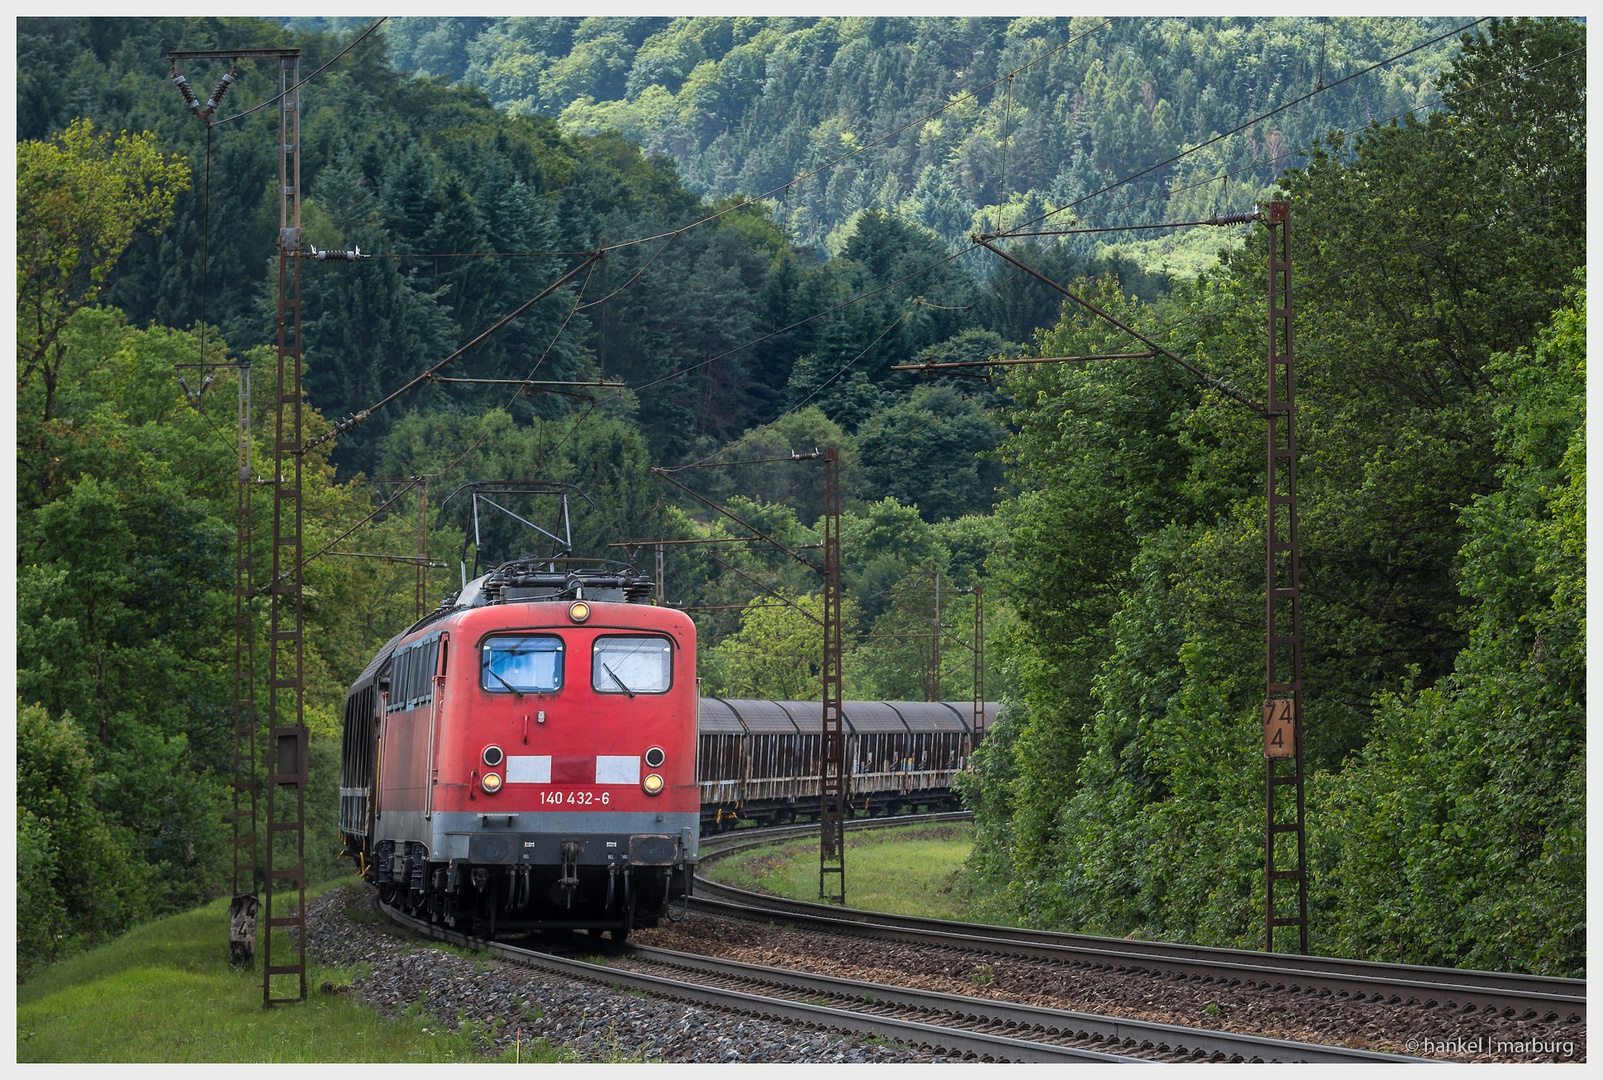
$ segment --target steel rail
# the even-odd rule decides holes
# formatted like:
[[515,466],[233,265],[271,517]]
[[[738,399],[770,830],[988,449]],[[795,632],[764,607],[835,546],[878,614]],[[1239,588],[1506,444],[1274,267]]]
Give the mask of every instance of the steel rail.
[[1149,1050],[1191,1058],[1245,1062],[1416,1062],[1435,1060],[1356,1049],[1036,1006],[983,997],[946,993],[814,974],[810,972],[756,965],[647,946],[627,945],[623,955],[657,965],[782,989],[786,992],[820,994],[850,1002],[849,1008],[894,1006],[953,1018],[939,1023],[998,1025],[1047,1037],[1094,1038],[1126,1050]]
[[[1461,969],[1393,964],[1328,957],[1275,954],[1164,942],[1140,941],[914,917],[820,905],[737,889],[698,875],[693,903],[706,910],[735,917],[781,913],[789,919],[822,928],[977,951],[1053,960],[1190,981],[1229,982],[1280,992],[1333,994],[1344,999],[1449,1008],[1461,1012],[1533,1013],[1526,1019],[1586,1021],[1585,980]],[[709,838],[703,845],[703,864],[734,852],[808,834],[810,825],[767,830],[743,830],[739,837]],[[881,828],[927,821],[956,820],[968,815],[949,814],[875,820],[855,827]]]
[[516,964],[551,971],[590,982],[645,991],[673,999],[685,1000],[766,1019],[777,1019],[830,1030],[864,1032],[935,1051],[1009,1062],[1061,1063],[1066,1061],[1131,1062],[1141,1060],[1127,1056],[945,1027],[720,988],[581,961],[476,938],[408,916],[380,904],[393,921],[428,937],[489,954]]

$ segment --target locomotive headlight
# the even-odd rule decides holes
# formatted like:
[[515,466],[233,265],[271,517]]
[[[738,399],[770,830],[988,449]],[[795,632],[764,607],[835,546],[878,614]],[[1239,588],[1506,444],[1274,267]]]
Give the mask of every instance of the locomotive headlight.
[[585,602],[581,601],[577,601],[570,606],[569,611],[570,618],[576,623],[582,623],[586,621],[590,614],[590,606]]
[[494,772],[488,772],[483,777],[480,784],[487,794],[493,794],[500,790],[503,782],[501,776]]
[[645,764],[651,768],[657,768],[661,767],[665,759],[664,751],[659,747],[651,747],[645,752],[644,757]]
[[504,759],[504,754],[500,747],[494,745],[490,745],[484,749],[482,756],[484,763],[492,768],[500,765]]
[[659,774],[651,773],[644,778],[642,786],[645,791],[648,795],[657,795],[663,790],[664,784],[664,780]]

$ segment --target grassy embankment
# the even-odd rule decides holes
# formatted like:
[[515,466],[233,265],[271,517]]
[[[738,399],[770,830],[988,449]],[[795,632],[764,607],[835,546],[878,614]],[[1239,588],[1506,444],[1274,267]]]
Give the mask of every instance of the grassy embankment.
[[[367,973],[362,966],[334,970],[313,964],[308,973],[309,1001],[262,1011],[260,971],[234,971],[227,966],[227,898],[198,909],[142,926],[105,945],[48,967],[18,988],[17,1059],[26,1062],[113,1061],[192,1062],[467,1062],[487,1060],[475,1049],[473,1029],[447,1031],[416,1007],[392,1022],[341,993],[323,992],[325,982],[340,987]],[[957,877],[973,841],[967,824],[927,824],[848,835],[847,896],[853,907],[955,919],[965,918],[965,893]],[[716,880],[802,899],[817,899],[817,841],[776,845],[720,861],[711,870]],[[540,1042],[522,1046],[521,1061],[564,1061],[563,1054]],[[336,880],[310,891],[314,897],[345,882]]]
[[[965,823],[925,824],[847,834],[846,897],[849,907],[911,915],[960,920],[969,919],[966,892],[958,876],[972,846],[972,826]],[[702,871],[715,881],[796,899],[816,901],[818,894],[818,841],[811,839],[780,843],[718,860]]]
[[[339,970],[309,965],[307,1002],[263,1011],[259,948],[255,971],[234,971],[227,964],[227,897],[198,909],[139,927],[111,942],[48,967],[17,988],[17,1060],[24,1062],[126,1061],[172,1062],[469,1062],[486,1060],[475,1049],[473,1026],[450,1032],[416,1006],[392,1022],[341,993],[323,992],[322,984],[345,985],[365,974],[364,965]],[[546,1044],[523,1045],[519,1055],[524,1062],[564,1060]],[[315,896],[346,882],[341,879],[309,891]],[[514,1051],[491,1059],[512,1062]]]

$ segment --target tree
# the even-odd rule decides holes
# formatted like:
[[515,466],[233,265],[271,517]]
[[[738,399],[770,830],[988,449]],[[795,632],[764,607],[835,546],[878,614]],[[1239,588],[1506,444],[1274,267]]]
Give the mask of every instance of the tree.
[[60,336],[74,312],[95,302],[108,274],[139,231],[157,231],[171,222],[174,199],[189,186],[189,166],[179,155],[165,156],[151,133],[97,134],[91,120],[78,119],[51,141],[25,141],[18,146],[17,275],[18,395],[37,377],[43,381],[42,419],[47,423],[54,415],[56,391],[66,351]]
[[[1585,252],[1561,208],[1582,205],[1584,86],[1558,63],[1522,68],[1582,47],[1582,28],[1560,19],[1549,29],[1502,23],[1463,53],[1479,94],[1545,104],[1509,110],[1486,100],[1415,122],[1369,128],[1322,150],[1282,180],[1294,224],[1303,672],[1314,948],[1382,959],[1571,971],[1579,964],[1583,749],[1582,560],[1579,303],[1529,350]],[[996,904],[1025,919],[1092,932],[1240,947],[1261,946],[1264,495],[1262,421],[1165,363],[1100,362],[1010,375],[1015,433],[1004,446],[1022,492],[1001,509],[1009,537],[995,569],[1021,620],[1011,655],[1023,692],[1004,745],[981,758],[981,815],[1005,811],[1007,859],[975,861]],[[1098,301],[1137,327],[1171,327],[1168,347],[1239,387],[1262,386],[1264,265],[1260,241],[1147,307],[1106,292]],[[1121,345],[1076,314],[1036,341],[1041,353],[1101,353]],[[1569,148],[1550,161],[1516,152],[1535,145]],[[1520,70],[1539,88],[1492,78]]]
[[133,837],[106,821],[94,799],[95,768],[82,734],[68,716],[52,716],[41,706],[19,704],[17,715],[17,799],[19,843],[17,915],[19,968],[23,971],[125,929],[148,910],[145,875],[127,857]]
[[789,700],[814,700],[821,693],[823,650],[823,600],[821,594],[781,590],[782,599],[764,594],[751,600],[742,612],[740,629],[706,652],[703,693],[710,696]]
[[1339,952],[1411,963],[1449,964],[1580,977],[1585,972],[1585,292],[1577,287],[1531,350],[1497,356],[1488,367],[1494,389],[1499,485],[1462,511],[1469,533],[1457,564],[1464,595],[1473,602],[1468,641],[1451,674],[1429,687],[1382,696],[1371,741],[1340,775],[1319,778],[1312,857],[1320,868],[1312,901]]
[[[229,874],[227,780],[232,775],[233,556],[237,466],[235,444],[220,432],[234,423],[235,398],[225,373],[206,395],[189,402],[173,377],[173,361],[201,356],[197,332],[132,328],[115,308],[80,308],[61,335],[64,354],[55,420],[41,425],[35,407],[44,390],[36,382],[19,402],[16,661],[19,698],[49,714],[50,725],[19,730],[19,758],[55,744],[52,724],[70,724],[91,760],[92,802],[129,866],[112,875],[129,883],[138,911],[159,913],[187,908],[220,894]],[[410,567],[404,572],[406,608],[380,627],[371,613],[393,603],[399,573],[379,561],[324,558],[307,565],[306,701],[314,755],[331,748],[344,688],[400,619],[410,621]],[[366,488],[336,487],[323,449],[307,455],[303,491],[305,547],[313,551],[362,517],[369,505]],[[50,816],[36,809],[22,827],[35,885],[55,873],[94,885],[98,871],[52,839]],[[70,934],[121,930],[132,916],[75,916],[66,892],[28,886],[44,917],[61,904]],[[309,854],[331,847],[337,800],[329,789],[320,803],[308,800]],[[411,520],[392,520],[371,540],[365,531],[350,542],[409,554]],[[248,355],[260,387],[274,362],[271,350],[259,347]],[[259,575],[268,562],[271,532],[258,528],[253,561]],[[257,394],[252,427],[268,431],[274,403]],[[270,468],[272,443],[258,439],[252,469],[258,476]],[[258,523],[270,512],[270,493],[253,491]],[[257,607],[257,657],[265,655],[266,621]],[[226,344],[212,337],[207,359],[227,361]],[[306,411],[309,434],[324,430],[320,415]],[[111,891],[105,903],[124,904],[123,894]],[[315,874],[332,869],[318,858]]]
[[888,496],[905,505],[915,505],[923,519],[933,523],[972,514],[990,512],[1001,477],[1000,464],[984,457],[997,447],[1003,432],[985,413],[976,400],[962,396],[949,386],[932,386],[915,389],[911,397],[873,415],[857,431],[868,497]]

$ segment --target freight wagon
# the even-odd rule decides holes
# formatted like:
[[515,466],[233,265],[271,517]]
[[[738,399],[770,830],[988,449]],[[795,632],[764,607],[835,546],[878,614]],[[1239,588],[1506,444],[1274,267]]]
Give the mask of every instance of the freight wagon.
[[[746,819],[770,825],[815,818],[819,811],[821,706],[819,702],[703,698],[699,705],[697,781],[700,789],[701,831],[707,835]],[[952,778],[966,767],[974,745],[973,702],[908,702],[854,701],[842,703],[851,810],[859,815],[957,809],[959,801]],[[995,719],[997,704],[984,703],[986,729]]]

